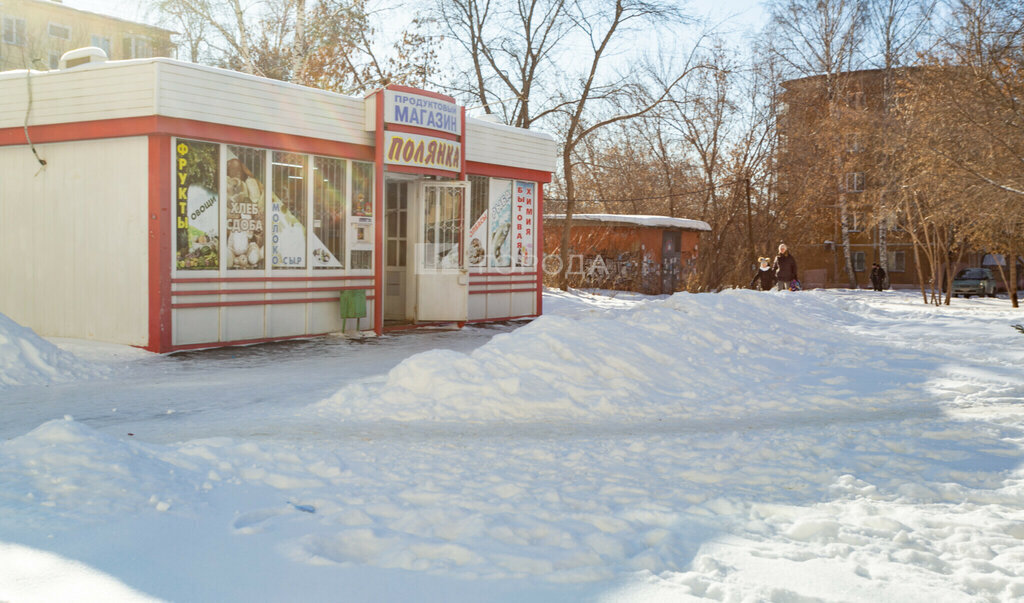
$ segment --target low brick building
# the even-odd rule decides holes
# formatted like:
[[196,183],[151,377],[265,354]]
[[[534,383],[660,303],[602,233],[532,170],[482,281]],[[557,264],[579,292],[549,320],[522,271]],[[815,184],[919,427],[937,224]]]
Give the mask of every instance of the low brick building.
[[[570,284],[577,286],[635,291],[651,294],[671,293],[684,288],[686,278],[697,256],[700,233],[710,231],[710,226],[702,221],[662,216],[605,214],[579,214],[573,215],[569,266]],[[544,235],[545,271],[547,275],[558,274],[557,265],[565,219],[564,215],[553,214],[544,217]]]

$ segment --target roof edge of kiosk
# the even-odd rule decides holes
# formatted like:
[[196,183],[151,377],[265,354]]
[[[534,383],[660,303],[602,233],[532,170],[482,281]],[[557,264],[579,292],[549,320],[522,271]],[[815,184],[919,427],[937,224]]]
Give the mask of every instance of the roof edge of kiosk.
[[[604,214],[574,214],[573,218],[574,222],[596,222],[646,227],[677,228],[685,230],[710,232],[712,230],[709,224],[703,221],[683,218],[678,218],[666,216],[650,215]],[[544,220],[560,221],[565,219],[565,214],[546,214]]]
[[[374,146],[374,134],[363,127],[365,99],[250,74],[163,57],[142,59],[96,61],[58,70],[0,72],[0,87],[7,88],[0,96],[0,129],[23,127],[28,99],[27,79],[31,80],[32,104],[28,125],[49,125],[145,116],[161,116],[256,129],[272,129],[283,133],[367,146]],[[466,161],[552,172],[556,165],[556,142],[550,134],[501,124],[466,116],[466,128],[479,134],[467,137]],[[495,138],[503,138],[503,148],[497,150],[493,143]],[[227,86],[232,87],[234,98],[224,93]]]

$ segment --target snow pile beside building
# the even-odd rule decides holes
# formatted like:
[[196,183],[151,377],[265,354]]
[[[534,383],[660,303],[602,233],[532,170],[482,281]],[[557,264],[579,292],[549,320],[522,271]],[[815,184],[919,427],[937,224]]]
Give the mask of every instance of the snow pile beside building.
[[21,385],[42,385],[82,377],[100,372],[98,368],[77,358],[73,355],[63,351],[35,334],[31,329],[22,326],[0,313],[0,389],[7,387]]
[[[632,309],[565,316],[545,316],[512,333],[497,336],[470,354],[439,350],[413,356],[392,370],[384,381],[351,385],[315,408],[325,416],[334,415],[349,420],[448,421],[685,421],[748,417],[753,413],[784,415],[824,409],[865,411],[883,404],[888,408],[905,401],[905,382],[916,377],[875,341],[850,346],[854,333],[838,333],[835,304],[811,294],[797,296],[736,290],[716,295],[677,294],[668,299],[642,304]],[[856,382],[858,395],[843,393],[844,385]]]

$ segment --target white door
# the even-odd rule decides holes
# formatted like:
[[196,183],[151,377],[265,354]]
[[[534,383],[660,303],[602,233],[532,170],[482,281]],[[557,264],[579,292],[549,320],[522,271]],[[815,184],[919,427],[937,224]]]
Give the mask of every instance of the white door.
[[465,223],[470,195],[468,182],[442,182],[424,181],[419,184],[415,213],[415,236],[416,320],[420,322],[445,321],[466,321],[468,314],[468,271],[466,263],[465,243],[466,227]]
[[408,320],[406,299],[407,295],[407,252],[408,226],[407,219],[410,182],[388,180],[385,184],[385,224],[384,275],[385,281],[383,289],[384,299],[383,305],[384,319],[390,321],[403,321]]

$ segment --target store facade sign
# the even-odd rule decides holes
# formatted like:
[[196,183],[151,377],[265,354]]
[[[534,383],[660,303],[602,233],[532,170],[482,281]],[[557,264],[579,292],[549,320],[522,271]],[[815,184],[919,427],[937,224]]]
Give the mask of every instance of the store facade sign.
[[384,90],[384,123],[425,128],[456,135],[461,135],[461,123],[459,107],[456,103],[424,95],[390,90]]
[[384,163],[390,165],[415,167],[459,172],[461,168],[461,146],[459,142],[450,140],[413,134],[394,132],[385,132]]

